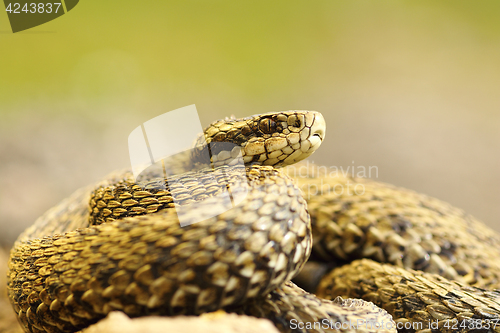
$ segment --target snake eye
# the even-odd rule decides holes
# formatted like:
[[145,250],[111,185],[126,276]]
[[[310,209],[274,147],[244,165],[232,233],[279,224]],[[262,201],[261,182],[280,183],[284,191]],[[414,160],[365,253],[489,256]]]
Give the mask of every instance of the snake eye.
[[264,133],[269,134],[275,132],[277,128],[277,124],[276,123],[273,119],[269,118],[264,118],[266,119],[262,119],[259,124],[259,129]]

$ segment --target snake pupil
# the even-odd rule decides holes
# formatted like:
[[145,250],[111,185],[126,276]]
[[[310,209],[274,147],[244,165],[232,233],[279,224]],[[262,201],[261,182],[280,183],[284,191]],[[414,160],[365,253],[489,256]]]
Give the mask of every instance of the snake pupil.
[[262,132],[268,134],[275,132],[277,128],[276,122],[272,119],[271,118],[261,119],[259,127]]

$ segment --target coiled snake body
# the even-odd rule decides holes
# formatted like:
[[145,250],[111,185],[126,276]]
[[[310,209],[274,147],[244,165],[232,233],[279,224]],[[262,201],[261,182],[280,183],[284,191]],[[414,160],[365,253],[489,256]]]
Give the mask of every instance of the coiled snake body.
[[[362,331],[395,332],[395,324],[385,311],[368,302],[357,300],[325,300],[305,292],[289,281],[303,268],[313,248],[315,258],[333,264],[364,257],[394,265],[384,265],[367,259],[336,268],[320,280],[320,273],[305,278],[319,283],[318,292],[321,297],[332,299],[338,296],[363,298],[385,308],[400,323],[437,321],[437,331],[454,331],[445,322],[455,319],[481,325],[481,331],[500,331],[492,324],[500,315],[499,294],[478,287],[494,288],[498,284],[500,268],[497,262],[499,237],[477,221],[445,203],[408,191],[366,180],[318,175],[311,169],[308,177],[292,180],[276,167],[289,165],[305,158],[316,150],[324,137],[325,123],[318,112],[289,111],[214,122],[205,131],[206,142],[212,145],[212,159],[215,169],[195,169],[160,181],[164,186],[157,186],[160,175],[153,170],[142,183],[136,183],[129,172],[117,172],[98,184],[80,190],[44,215],[20,236],[11,252],[8,280],[9,298],[25,332],[65,332],[76,331],[96,322],[115,309],[130,316],[195,314],[222,309],[271,319],[284,332]],[[217,216],[199,221],[203,213],[213,210],[218,193],[248,185],[248,191],[243,202]],[[311,186],[321,180],[321,184],[330,188],[349,182],[363,185],[363,193],[339,193],[321,188],[320,195],[311,195]],[[175,210],[173,195],[182,199],[180,204],[195,204],[187,216],[193,223],[181,228]],[[223,142],[233,142],[242,147],[230,152],[218,147]],[[222,162],[234,158],[240,150],[246,166]],[[348,325],[314,325],[323,321]],[[320,271],[312,266],[304,274]],[[429,273],[406,270],[400,267],[422,270]],[[306,206],[299,187],[308,199]],[[382,324],[370,327],[366,322]],[[198,154],[195,148],[190,160]]]

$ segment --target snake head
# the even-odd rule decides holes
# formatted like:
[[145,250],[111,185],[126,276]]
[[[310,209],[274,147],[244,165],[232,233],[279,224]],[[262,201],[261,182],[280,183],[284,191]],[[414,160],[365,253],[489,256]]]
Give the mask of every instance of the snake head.
[[217,145],[225,146],[217,143],[230,142],[240,147],[245,164],[258,164],[279,167],[290,165],[307,158],[319,147],[325,136],[326,124],[321,113],[314,111],[283,111],[261,114],[239,119],[228,119],[216,121],[207,127],[204,132],[204,140],[216,148],[211,150],[215,153],[215,160],[220,160],[227,152],[222,153],[224,148],[217,149]]

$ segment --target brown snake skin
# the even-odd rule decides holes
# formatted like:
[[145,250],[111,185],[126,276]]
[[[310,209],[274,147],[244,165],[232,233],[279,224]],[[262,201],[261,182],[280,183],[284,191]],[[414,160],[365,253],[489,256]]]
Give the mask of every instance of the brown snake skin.
[[[377,263],[366,259],[362,259],[333,271],[322,280],[317,293],[321,297],[328,298],[340,295],[347,297],[356,297],[370,301],[391,313],[401,328],[411,328],[423,332],[437,331],[442,332],[500,332],[500,292],[486,290],[455,281],[451,281],[438,275],[398,268],[391,265]],[[404,330],[399,331],[413,331],[410,329]]]

